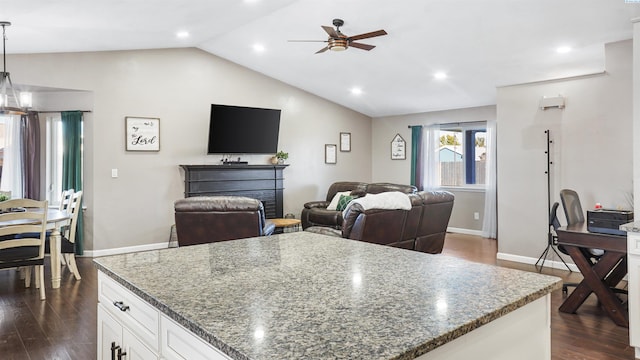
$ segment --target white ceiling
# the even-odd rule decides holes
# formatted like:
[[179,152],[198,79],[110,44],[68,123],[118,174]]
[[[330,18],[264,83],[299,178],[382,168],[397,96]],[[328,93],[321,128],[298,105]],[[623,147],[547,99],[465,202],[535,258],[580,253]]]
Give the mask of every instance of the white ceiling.
[[[372,117],[495,104],[495,87],[604,71],[604,44],[632,38],[632,19],[640,16],[640,5],[619,0],[247,0],[0,0],[1,20],[13,22],[7,30],[7,53],[66,52],[185,47],[199,48]],[[333,18],[344,19],[343,34],[354,35],[384,28],[389,35],[359,41],[377,46],[369,52],[352,47],[343,52],[314,53],[326,45],[320,42],[300,43],[287,40],[326,40],[327,36],[320,25],[332,26]],[[433,73],[444,70],[449,76],[444,80],[433,79]],[[555,52],[558,46],[570,46],[573,50],[565,55]],[[177,39],[175,33],[184,29],[191,34],[188,39]],[[253,45],[259,43],[266,48],[261,54],[254,51]],[[350,91],[354,86],[362,89],[362,95],[353,95]]]

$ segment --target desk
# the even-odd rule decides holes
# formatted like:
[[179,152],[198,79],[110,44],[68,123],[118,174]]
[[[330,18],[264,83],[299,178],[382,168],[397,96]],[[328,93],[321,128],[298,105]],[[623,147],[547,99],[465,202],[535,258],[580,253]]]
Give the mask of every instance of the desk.
[[[610,288],[616,286],[627,273],[627,242],[625,236],[613,235],[588,232],[586,222],[557,228],[558,245],[563,245],[584,277],[582,281],[560,307],[559,310],[566,313],[575,313],[591,293],[595,293],[609,317],[619,326],[629,327],[629,317],[628,312]],[[579,248],[596,248],[605,250],[604,254],[594,266]]]
[[[50,240],[50,258],[51,264],[52,288],[60,288],[61,270],[61,239],[60,228],[63,226],[68,224],[71,216],[66,211],[62,211],[56,208],[49,208],[47,211],[47,222],[46,229],[51,231]],[[0,226],[2,226],[1,222]]]

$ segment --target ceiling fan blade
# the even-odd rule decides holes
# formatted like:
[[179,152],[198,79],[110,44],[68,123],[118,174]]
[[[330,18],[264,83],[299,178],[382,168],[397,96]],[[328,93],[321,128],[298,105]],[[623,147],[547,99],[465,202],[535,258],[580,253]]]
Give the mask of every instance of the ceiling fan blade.
[[375,46],[361,43],[354,42],[350,42],[348,46],[353,47],[369,51],[370,50],[374,48],[375,48]]
[[387,32],[384,30],[377,30],[379,31],[375,31],[353,36],[347,38],[351,41],[355,40],[359,40],[378,36],[387,35]]
[[322,53],[328,50],[330,48],[327,46],[314,53],[317,54]]
[[321,26],[325,31],[330,36],[333,38],[339,38],[340,36],[333,27],[327,26]]

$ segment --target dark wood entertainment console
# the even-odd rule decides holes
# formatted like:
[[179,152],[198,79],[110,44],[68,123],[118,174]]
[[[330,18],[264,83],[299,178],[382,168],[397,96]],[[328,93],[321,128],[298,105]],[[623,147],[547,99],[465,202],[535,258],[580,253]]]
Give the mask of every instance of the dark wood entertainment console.
[[264,203],[266,218],[283,218],[283,170],[287,165],[179,165],[185,171],[185,197],[221,195],[228,195],[245,196],[257,199]]

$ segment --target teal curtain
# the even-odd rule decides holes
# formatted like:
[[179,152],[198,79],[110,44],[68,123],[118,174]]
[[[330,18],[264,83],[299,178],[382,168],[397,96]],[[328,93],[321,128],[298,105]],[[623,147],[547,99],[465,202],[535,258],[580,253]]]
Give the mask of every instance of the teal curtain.
[[[61,113],[63,142],[62,189],[72,189],[79,191],[83,189],[82,178],[82,129],[83,115],[81,111],[66,111]],[[84,247],[83,244],[83,213],[81,210],[78,215],[77,228],[75,242],[76,246],[75,250],[77,255],[82,255]]]
[[417,187],[421,191],[423,190],[424,180],[424,163],[423,140],[423,126],[411,126],[412,135],[411,150],[411,184]]

